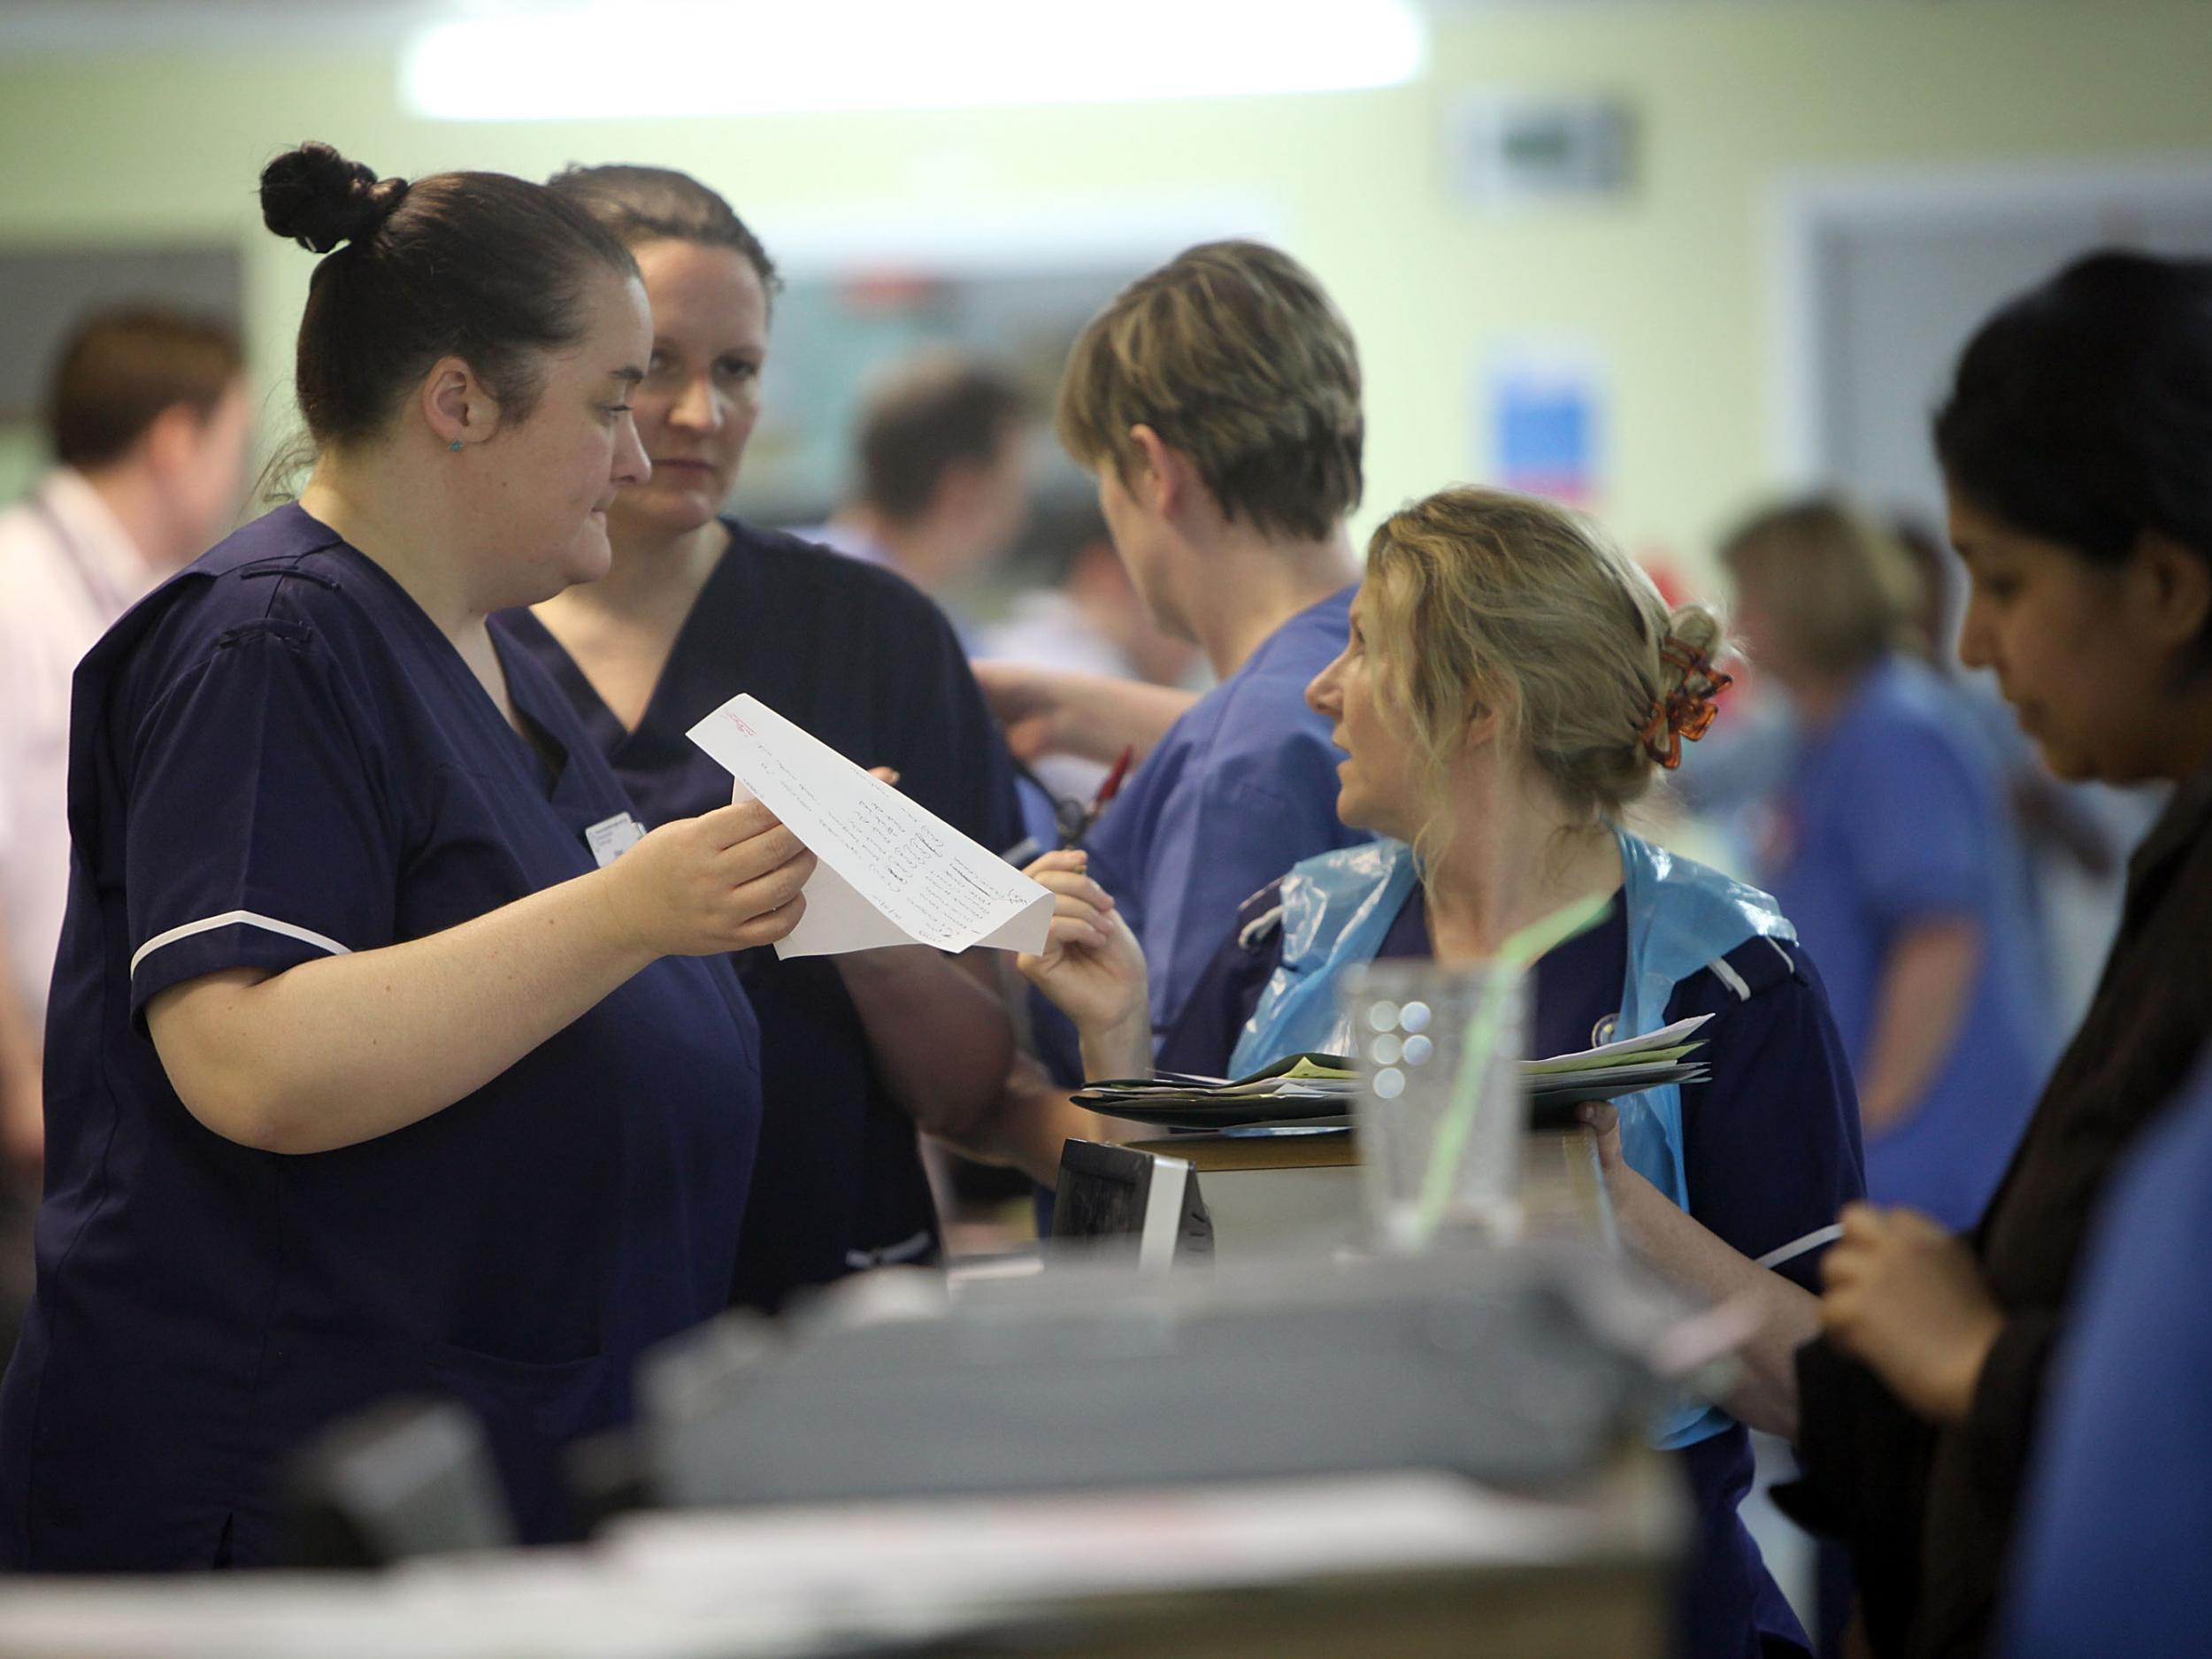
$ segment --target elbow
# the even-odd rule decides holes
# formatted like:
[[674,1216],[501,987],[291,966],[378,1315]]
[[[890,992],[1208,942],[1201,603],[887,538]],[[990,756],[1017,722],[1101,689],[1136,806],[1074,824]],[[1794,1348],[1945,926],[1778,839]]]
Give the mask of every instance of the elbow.
[[180,1102],[198,1124],[222,1139],[251,1149],[287,1156],[327,1149],[311,1134],[309,1116],[293,1109],[279,1090],[242,1076],[195,1079],[188,1084],[173,1077],[172,1082]]

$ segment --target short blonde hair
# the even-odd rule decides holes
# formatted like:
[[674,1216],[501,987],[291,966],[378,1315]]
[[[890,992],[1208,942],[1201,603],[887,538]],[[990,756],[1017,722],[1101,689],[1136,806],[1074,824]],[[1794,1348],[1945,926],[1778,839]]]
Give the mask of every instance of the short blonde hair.
[[[1925,596],[1919,571],[1898,537],[1875,521],[1836,499],[1816,497],[1762,511],[1740,526],[1723,543],[1719,560],[1740,585],[1756,585],[1762,611],[1786,638],[1770,643],[1822,676],[1849,676],[1893,649],[1916,646],[1915,620]],[[1770,641],[1754,639],[1754,652]]]
[[1348,326],[1312,275],[1288,256],[1258,242],[1229,241],[1195,246],[1125,288],[1086,327],[1071,351],[1057,399],[1056,425],[1061,442],[1076,462],[1094,472],[1110,465],[1125,482],[1139,455],[1128,434],[1141,423],[1190,460],[1225,514],[1277,534],[1318,538],[1331,534],[1361,497],[1363,426],[1358,356]]
[[1433,778],[1455,757],[1476,715],[1494,709],[1502,718],[1502,741],[1526,755],[1571,810],[1594,821],[1611,819],[1648,787],[1658,762],[1644,734],[1656,710],[1682,688],[1686,671],[1661,654],[1670,637],[1709,662],[1723,649],[1722,627],[1712,611],[1694,604],[1670,610],[1648,576],[1586,519],[1546,500],[1487,488],[1455,487],[1399,511],[1378,527],[1370,541],[1363,602],[1367,645],[1385,705],[1402,719]]

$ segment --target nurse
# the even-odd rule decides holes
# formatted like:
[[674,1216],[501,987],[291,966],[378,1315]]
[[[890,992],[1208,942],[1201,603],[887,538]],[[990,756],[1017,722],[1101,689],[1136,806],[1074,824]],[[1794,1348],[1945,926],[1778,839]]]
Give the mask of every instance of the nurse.
[[[497,619],[501,637],[559,685],[584,730],[653,826],[704,811],[729,799],[729,776],[684,735],[694,723],[740,692],[749,692],[859,764],[893,768],[905,793],[987,847],[1002,850],[1021,838],[1010,762],[945,616],[901,577],[791,536],[723,517],[757,414],[776,272],[764,247],[720,196],[683,173],[644,166],[572,168],[550,182],[555,196],[630,247],[652,309],[651,358],[632,401],[652,474],[627,483],[608,513],[613,563],[605,578]],[[736,1302],[774,1310],[794,1291],[878,1264],[933,1262],[939,1253],[938,1220],[917,1141],[917,1125],[949,1133],[996,1096],[1012,1048],[989,953],[979,953],[975,979],[919,948],[785,960],[759,950],[738,964],[762,1023],[765,1110],[757,1183],[732,1293]]]
[[624,1417],[639,1352],[721,1308],[752,1164],[759,1103],[755,1020],[720,954],[787,933],[811,858],[757,804],[671,825],[604,858],[625,797],[554,686],[487,633],[486,616],[606,570],[605,510],[618,487],[646,475],[627,401],[646,369],[651,330],[634,264],[619,243],[541,187],[493,173],[386,180],[315,143],[271,162],[260,188],[268,227],[320,252],[298,338],[296,388],[317,459],[301,498],[238,532],[124,617],[77,675],[70,770],[73,885],[50,1018],[48,1174],[34,1306],[0,1397],[0,1557],[16,1570],[142,1571],[266,1563],[279,1548],[271,1485],[287,1453],[341,1415],[402,1391],[457,1396],[483,1417],[527,1538],[561,1530],[556,1449]]
[[[1482,963],[1515,931],[1575,901],[1610,895],[1604,920],[1536,964],[1532,1040],[1538,1053],[1566,1052],[1701,1014],[1711,1081],[1594,1108],[1607,1183],[1624,1240],[1662,1272],[1711,1297],[1739,1296],[1762,1316],[1729,1409],[1687,1408],[1666,1425],[1660,1444],[1678,1450],[1701,1520],[1682,1602],[1678,1652],[1706,1656],[1805,1652],[1809,1646],[1736,1514],[1754,1472],[1746,1425],[1787,1435],[1795,1423],[1790,1355],[1817,1329],[1815,1268],[1839,1206],[1862,1190],[1850,1073],[1816,974],[1771,900],[1621,830],[1620,813],[1702,728],[1717,690],[1717,624],[1696,606],[1669,611],[1645,575],[1565,511],[1532,498],[1461,488],[1395,513],[1373,535],[1346,648],[1308,689],[1343,750],[1337,811],[1386,840],[1307,859],[1248,904],[1159,1053],[1166,1068],[1238,1074],[1294,1050],[1349,1051],[1335,1008],[1335,984],[1347,965],[1388,956]],[[1022,966],[1078,1024],[1089,1076],[1140,1075],[1148,1069],[1144,957],[1107,898],[1069,852],[1043,858],[1031,872],[1061,895],[1050,948]]]

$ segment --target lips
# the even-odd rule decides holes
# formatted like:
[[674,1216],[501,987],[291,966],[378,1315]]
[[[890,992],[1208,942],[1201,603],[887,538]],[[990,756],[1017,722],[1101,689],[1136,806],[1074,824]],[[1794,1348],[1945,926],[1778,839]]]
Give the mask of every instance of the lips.
[[714,470],[711,464],[704,460],[689,457],[650,457],[650,464],[656,472],[670,471],[710,472]]

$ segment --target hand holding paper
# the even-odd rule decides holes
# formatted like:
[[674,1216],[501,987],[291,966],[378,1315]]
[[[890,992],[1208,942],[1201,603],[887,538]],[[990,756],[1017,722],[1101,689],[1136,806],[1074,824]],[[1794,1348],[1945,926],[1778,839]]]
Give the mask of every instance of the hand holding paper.
[[820,955],[914,942],[956,952],[976,945],[1031,952],[1043,949],[1052,914],[1053,895],[968,837],[750,696],[741,694],[702,719],[687,734],[791,830],[818,860],[806,887],[807,911],[796,927],[775,946],[780,956]]

